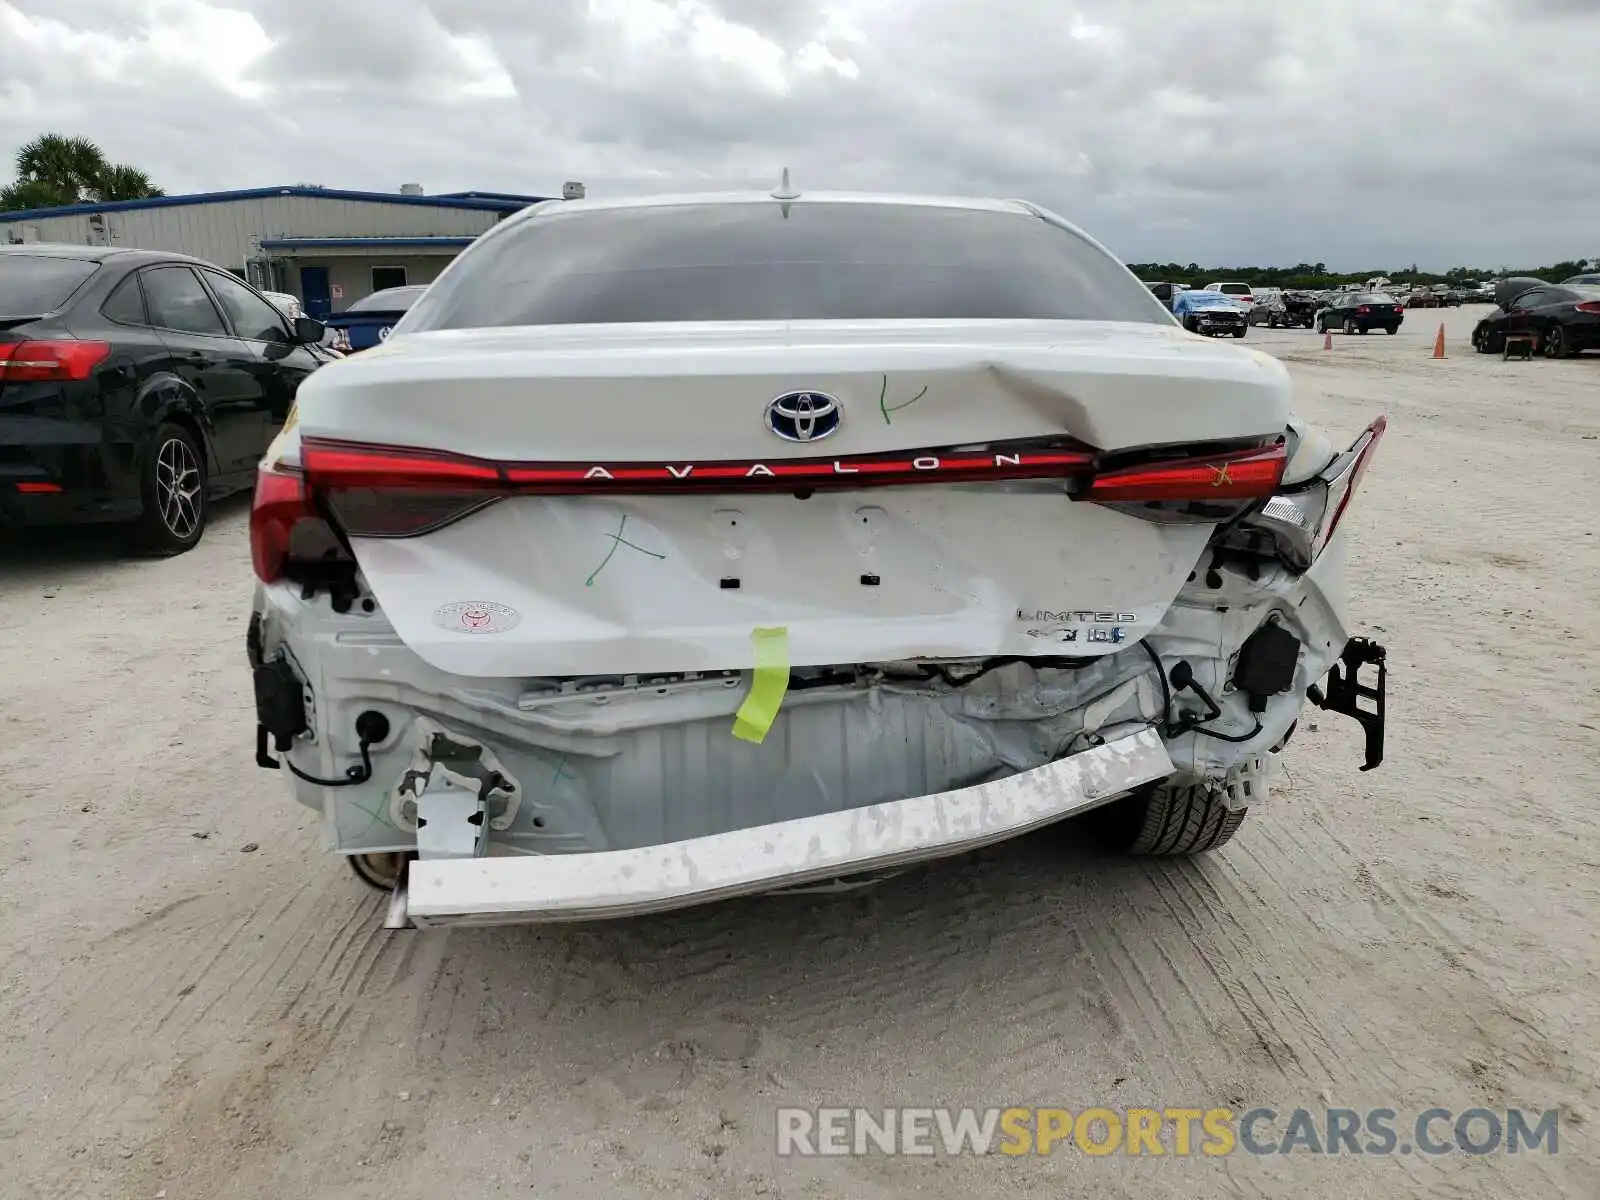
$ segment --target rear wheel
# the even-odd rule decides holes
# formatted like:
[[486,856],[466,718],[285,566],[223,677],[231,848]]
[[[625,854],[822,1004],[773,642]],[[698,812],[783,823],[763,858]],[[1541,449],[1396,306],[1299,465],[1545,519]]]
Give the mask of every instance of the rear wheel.
[[403,868],[410,855],[399,852],[356,854],[348,856],[349,865],[357,876],[370,886],[385,892],[392,892],[399,880]]
[[1208,852],[1226,843],[1240,827],[1248,812],[1247,808],[1229,809],[1224,801],[1224,793],[1199,785],[1163,783],[1120,803],[1126,806],[1121,849],[1130,854],[1145,856],[1188,856]]
[[1233,330],[1233,336],[1236,338],[1244,338],[1247,333],[1247,329],[1243,327]]
[[1353,319],[1346,319],[1343,324],[1343,333],[1346,335],[1355,335],[1358,329],[1357,324]]
[[143,514],[139,522],[140,541],[147,552],[162,557],[176,555],[192,549],[203,535],[207,517],[206,477],[203,453],[190,432],[178,425],[164,422],[157,430],[141,474],[141,491]]
[[1570,356],[1572,352],[1560,326],[1553,326],[1545,336],[1543,350],[1546,357],[1551,358],[1562,358]]
[[1394,324],[1385,325],[1385,332],[1389,335],[1393,335],[1397,334],[1399,326]]

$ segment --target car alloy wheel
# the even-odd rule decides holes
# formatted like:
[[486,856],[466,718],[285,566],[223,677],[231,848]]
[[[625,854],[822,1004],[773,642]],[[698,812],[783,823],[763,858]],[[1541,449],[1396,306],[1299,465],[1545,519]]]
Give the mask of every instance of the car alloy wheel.
[[1354,335],[1357,330],[1357,323],[1352,319],[1347,319],[1343,325],[1343,333],[1346,335]]
[[1558,326],[1550,330],[1545,338],[1543,351],[1547,358],[1560,358],[1565,356],[1565,345],[1563,332]]
[[176,540],[186,541],[193,537],[201,521],[201,491],[203,487],[203,477],[191,446],[181,438],[169,438],[160,447],[157,454],[155,487],[158,512],[162,523]]

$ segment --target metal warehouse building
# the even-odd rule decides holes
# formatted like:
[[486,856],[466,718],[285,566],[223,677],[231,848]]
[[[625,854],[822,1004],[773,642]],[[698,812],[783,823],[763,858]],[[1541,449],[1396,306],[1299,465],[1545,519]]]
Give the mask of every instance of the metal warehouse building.
[[347,191],[302,185],[186,195],[15,212],[0,212],[0,243],[59,242],[171,251],[195,256],[237,273],[263,289],[298,295],[308,315],[322,317],[382,288],[431,282],[456,254],[502,218],[544,198],[473,191],[426,197],[416,185],[407,185],[398,193]]

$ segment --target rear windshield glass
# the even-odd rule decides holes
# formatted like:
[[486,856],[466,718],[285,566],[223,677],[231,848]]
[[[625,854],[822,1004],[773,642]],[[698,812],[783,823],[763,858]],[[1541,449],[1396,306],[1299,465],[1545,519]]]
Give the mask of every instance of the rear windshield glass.
[[1230,296],[1221,292],[1198,291],[1189,291],[1182,294],[1189,304],[1199,306],[1224,307],[1231,309],[1237,309],[1240,305]]
[[1250,294],[1251,289],[1248,285],[1236,283],[1225,283],[1220,285],[1218,290],[1223,294],[1232,295],[1241,295]]
[[1357,303],[1378,304],[1396,304],[1397,300],[1393,296],[1386,293],[1367,293],[1356,296]]
[[469,250],[411,311],[403,330],[522,325],[702,321],[954,319],[1082,319],[1170,324],[1171,315],[1120,263],[1081,237],[1030,214],[935,206],[817,201],[794,203],[709,203],[556,213],[537,216]]
[[97,262],[83,259],[26,254],[0,253],[0,316],[37,316],[59,310],[71,296],[100,266]]
[[345,311],[350,312],[378,311],[385,312],[407,311],[427,288],[423,285],[414,285],[400,288],[382,290],[352,302]]

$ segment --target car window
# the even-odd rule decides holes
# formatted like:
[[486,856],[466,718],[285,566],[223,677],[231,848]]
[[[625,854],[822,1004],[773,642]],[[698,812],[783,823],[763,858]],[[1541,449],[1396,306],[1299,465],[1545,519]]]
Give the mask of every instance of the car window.
[[947,319],[1079,319],[1170,324],[1170,313],[1119,262],[1081,236],[1029,213],[924,205],[819,201],[799,203],[694,203],[545,214],[503,229],[466,251],[414,306],[400,330],[548,324],[731,321]]
[[1248,285],[1237,283],[1225,283],[1220,285],[1218,290],[1222,293],[1228,295],[1239,295],[1250,294],[1251,290]]
[[235,331],[242,338],[258,341],[283,342],[288,340],[283,316],[278,309],[256,294],[235,278],[215,272],[206,272],[209,282],[227,313]]
[[140,326],[148,324],[143,293],[136,273],[130,273],[113,291],[101,307],[102,314],[109,319],[122,324]]
[[70,298],[101,266],[94,260],[7,252],[0,255],[0,317],[39,316],[60,310]]
[[227,331],[220,314],[194,272],[186,266],[169,266],[149,269],[141,274],[151,323],[159,327],[198,334],[225,335]]
[[1512,303],[1512,307],[1519,309],[1533,308],[1548,302],[1549,292],[1545,289],[1532,289],[1517,296]]

